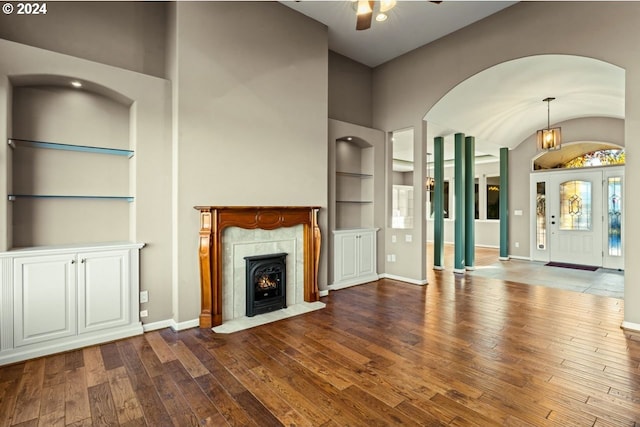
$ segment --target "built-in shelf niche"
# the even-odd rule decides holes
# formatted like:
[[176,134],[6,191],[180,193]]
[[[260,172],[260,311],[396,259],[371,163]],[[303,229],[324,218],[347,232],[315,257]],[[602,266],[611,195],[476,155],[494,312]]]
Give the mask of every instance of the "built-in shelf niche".
[[134,200],[130,179],[132,172],[134,151],[130,149],[129,105],[89,91],[57,86],[15,86],[12,91],[12,134],[7,143],[11,147],[10,154],[8,205],[11,231],[8,248],[90,243],[130,239],[131,204]]
[[336,218],[335,225],[336,229],[347,229],[367,227],[373,227],[374,200],[373,147],[366,142],[357,138],[352,138],[351,140],[343,139],[336,141],[336,183],[335,202]]

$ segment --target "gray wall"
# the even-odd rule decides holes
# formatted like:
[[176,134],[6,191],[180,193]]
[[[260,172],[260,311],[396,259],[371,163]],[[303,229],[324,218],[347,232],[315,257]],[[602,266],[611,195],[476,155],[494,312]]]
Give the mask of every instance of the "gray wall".
[[[637,42],[637,24],[640,20],[640,2],[521,2],[498,13],[450,35],[406,54],[375,69],[373,79],[373,126],[385,130],[405,128],[409,125],[415,127],[417,143],[424,139],[423,117],[440,98],[459,83],[485,69],[508,60],[539,54],[569,54],[595,58],[620,66],[626,70],[626,100],[625,141],[640,141],[640,57],[634,54]],[[640,223],[630,221],[626,222],[625,321],[640,325],[640,266],[634,265],[633,254],[640,252]],[[640,150],[640,145],[629,143],[626,147],[627,155],[626,182],[637,182],[640,178],[640,156],[636,157],[635,152]],[[640,208],[640,199],[633,197],[628,185],[626,191],[627,211],[632,212]],[[409,247],[396,252],[398,258],[414,259],[417,248]],[[408,270],[407,274],[424,277],[425,272]],[[422,235],[422,230],[415,230],[414,241]],[[512,194],[518,187],[517,182],[513,181]],[[540,31],[540,22],[545,22],[544,31]],[[514,161],[511,165],[511,171],[518,168]],[[518,199],[512,197],[510,209]],[[568,21],[580,25],[567,25]]]
[[[199,221],[195,205],[300,205],[315,205],[323,207],[320,216],[322,231],[326,236],[327,178],[327,125],[328,93],[327,72],[328,52],[326,27],[278,3],[268,2],[179,2],[175,7],[175,57],[176,77],[174,81],[174,140],[177,181],[177,212],[178,321],[195,319],[200,311],[197,249]],[[321,260],[320,286],[325,286],[327,264],[325,255]]]
[[329,91],[329,118],[368,127],[372,127],[372,68],[332,51],[329,51],[329,71],[328,75]]
[[167,2],[83,2],[79,1],[63,2],[47,2],[47,15],[18,15],[14,13],[10,15],[0,14],[0,38],[130,70],[159,77],[164,77],[165,33]]

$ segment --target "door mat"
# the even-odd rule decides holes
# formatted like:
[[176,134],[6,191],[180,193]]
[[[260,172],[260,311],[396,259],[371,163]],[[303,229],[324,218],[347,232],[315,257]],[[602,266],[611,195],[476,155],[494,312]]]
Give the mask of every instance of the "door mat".
[[544,265],[549,266],[566,268],[582,270],[591,271],[596,271],[599,267],[597,266],[583,265],[567,263],[559,262],[550,262]]

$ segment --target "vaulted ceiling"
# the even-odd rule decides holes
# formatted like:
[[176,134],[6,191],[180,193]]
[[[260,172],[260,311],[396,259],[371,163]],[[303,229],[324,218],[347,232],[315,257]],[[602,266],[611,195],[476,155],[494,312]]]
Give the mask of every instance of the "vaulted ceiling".
[[[461,83],[446,94],[426,115],[429,142],[436,136],[444,136],[449,142],[456,131],[475,136],[477,156],[496,156],[500,147],[514,148],[524,140],[547,125],[547,104],[542,101],[547,97],[556,97],[550,106],[550,124],[577,118],[594,117],[609,117],[625,119],[624,107],[625,79],[624,70],[616,66],[588,58],[563,55],[540,55],[499,64],[472,77]],[[364,64],[374,67],[509,7],[518,2],[494,1],[445,1],[438,4],[424,0],[398,1],[385,22],[373,21],[370,30],[355,31],[356,15],[353,1],[282,1],[287,6],[327,25],[330,49]],[[397,154],[402,158],[412,160],[411,144],[404,143],[405,152]],[[445,143],[445,159],[453,158],[453,144]],[[410,135],[405,132],[398,135],[400,141]]]

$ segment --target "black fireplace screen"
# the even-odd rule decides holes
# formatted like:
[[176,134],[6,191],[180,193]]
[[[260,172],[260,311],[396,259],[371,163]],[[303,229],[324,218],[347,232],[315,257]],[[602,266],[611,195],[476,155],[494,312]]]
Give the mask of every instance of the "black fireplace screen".
[[273,254],[245,257],[246,265],[246,316],[251,317],[257,314],[261,314],[279,309],[286,308],[286,253]]

